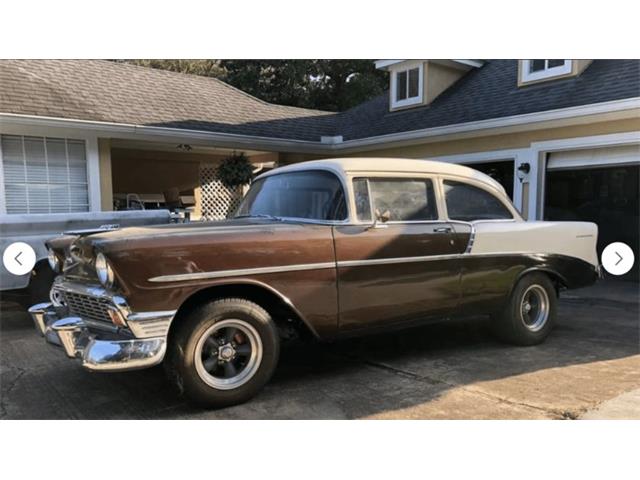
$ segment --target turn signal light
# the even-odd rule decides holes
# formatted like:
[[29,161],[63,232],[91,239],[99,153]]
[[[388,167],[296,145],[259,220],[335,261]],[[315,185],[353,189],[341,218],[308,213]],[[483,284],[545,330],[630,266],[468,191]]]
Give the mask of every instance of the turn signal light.
[[119,311],[115,309],[108,308],[107,310],[113,324],[119,327],[125,327],[127,326],[126,322]]

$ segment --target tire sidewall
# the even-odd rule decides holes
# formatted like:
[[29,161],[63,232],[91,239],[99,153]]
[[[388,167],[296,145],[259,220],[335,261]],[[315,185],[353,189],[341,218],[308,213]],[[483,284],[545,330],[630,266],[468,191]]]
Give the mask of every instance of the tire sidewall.
[[[518,341],[524,344],[537,344],[541,342],[549,335],[555,324],[557,301],[557,297],[555,288],[548,276],[540,273],[532,273],[526,275],[518,281],[512,293],[511,298],[509,312],[511,330]],[[521,305],[524,293],[533,285],[538,285],[545,289],[549,302],[549,308],[548,317],[545,323],[541,329],[537,331],[533,331],[524,324],[521,314]]]
[[[257,305],[242,299],[224,299],[207,305],[192,313],[180,327],[170,342],[172,353],[172,367],[179,383],[178,387],[183,391],[186,396],[196,402],[210,406],[221,407],[244,402],[258,393],[271,377],[276,367],[279,355],[279,341],[277,329],[266,311]],[[205,382],[196,371],[195,356],[198,341],[214,324],[227,319],[243,320],[254,328],[261,340],[263,353],[261,363],[254,375],[245,383],[237,388],[228,390],[216,389]]]

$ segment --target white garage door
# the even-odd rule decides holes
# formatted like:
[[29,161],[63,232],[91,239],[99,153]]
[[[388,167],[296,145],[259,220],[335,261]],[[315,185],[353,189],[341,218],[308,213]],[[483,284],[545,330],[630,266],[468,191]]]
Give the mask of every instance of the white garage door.
[[72,139],[11,135],[0,135],[0,155],[3,170],[6,213],[37,213],[80,212],[89,210],[88,197],[86,150],[85,141]]
[[629,145],[623,146],[590,149],[556,152],[549,154],[547,166],[547,170],[571,169],[620,165],[631,165],[640,163],[640,145]]

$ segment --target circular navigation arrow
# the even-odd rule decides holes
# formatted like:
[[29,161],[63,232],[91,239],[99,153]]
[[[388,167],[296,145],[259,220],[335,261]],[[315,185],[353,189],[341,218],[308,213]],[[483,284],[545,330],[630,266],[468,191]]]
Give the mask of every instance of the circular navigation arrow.
[[608,245],[603,251],[601,258],[602,264],[607,272],[613,275],[623,275],[630,271],[634,264],[635,258],[632,249],[624,243],[620,242],[615,242]]
[[14,242],[6,248],[3,254],[3,263],[7,271],[14,275],[24,275],[30,273],[34,268],[36,261],[36,255],[34,249],[29,244],[22,242]]

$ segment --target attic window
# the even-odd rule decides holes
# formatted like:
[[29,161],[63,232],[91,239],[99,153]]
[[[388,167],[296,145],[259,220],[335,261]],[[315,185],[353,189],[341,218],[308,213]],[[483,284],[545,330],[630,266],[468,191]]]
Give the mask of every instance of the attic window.
[[566,60],[541,59],[537,60],[523,60],[521,64],[520,74],[521,76],[520,81],[524,83],[538,80],[549,79],[565,75],[570,74],[572,70],[572,60]]
[[391,83],[392,101],[392,108],[400,107],[422,103],[422,87],[423,71],[421,63],[408,66],[404,65],[400,68],[392,71]]

